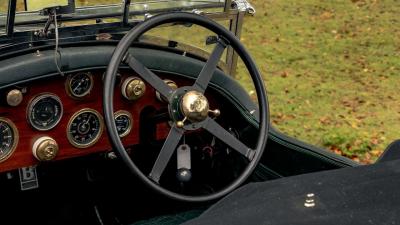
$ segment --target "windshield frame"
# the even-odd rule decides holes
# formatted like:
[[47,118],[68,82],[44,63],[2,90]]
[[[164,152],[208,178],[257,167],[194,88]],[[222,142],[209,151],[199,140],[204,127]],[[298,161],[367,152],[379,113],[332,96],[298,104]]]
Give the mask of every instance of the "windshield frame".
[[[5,32],[7,36],[11,36],[13,34],[14,30],[15,17],[16,13],[16,9],[17,1],[15,0],[9,0],[8,3],[8,5],[6,17],[4,20],[5,24]],[[0,29],[0,34],[4,33],[3,32],[2,33]],[[0,22],[2,21],[0,18]],[[0,27],[1,29],[1,26]]]
[[[228,5],[230,6],[232,0],[202,0],[186,1],[182,0],[178,1],[164,0],[159,1],[135,2],[129,0],[125,0],[122,4],[115,4],[79,7],[75,9],[75,13],[63,15],[57,21],[64,22],[75,21],[92,19],[113,18],[120,18],[121,22],[126,25],[129,17],[134,16],[140,16],[148,14],[154,14],[178,11],[203,10],[215,8],[219,8],[225,12]],[[26,12],[16,12],[16,0],[8,0],[9,4],[8,13],[3,18],[6,16],[5,23],[2,24],[0,19],[0,32],[5,29],[7,36],[12,36],[15,27],[28,25],[43,24],[47,22],[47,17],[40,15],[38,11]],[[166,4],[171,6],[163,8],[149,7],[158,4]]]
[[[240,40],[244,17],[247,15],[253,16],[255,12],[254,8],[249,3],[245,7],[238,4],[241,1],[235,0],[193,0],[183,1],[161,0],[161,2],[185,2],[186,4],[181,7],[174,7],[161,9],[155,9],[151,7],[147,10],[130,10],[134,4],[143,6],[147,3],[156,1],[145,2],[135,2],[125,7],[129,0],[124,0],[125,5],[119,4],[119,11],[115,13],[111,13],[84,15],[75,14],[72,18],[69,13],[61,16],[57,14],[58,22],[65,22],[86,20],[96,20],[95,24],[87,24],[73,25],[59,28],[65,32],[70,32],[82,28],[93,31],[101,27],[112,27],[119,30],[131,29],[134,25],[146,19],[148,15],[152,16],[161,13],[184,11],[201,14],[213,20],[227,20],[229,24],[227,28]],[[49,17],[40,16],[38,12],[16,12],[16,0],[7,0],[11,3],[14,3],[14,8],[7,14],[8,18],[7,24],[0,24],[0,49],[6,52],[12,52],[14,48],[9,46],[17,46],[22,49],[25,46],[32,46],[33,41],[42,44],[48,41],[52,41],[52,37],[41,37],[36,34],[44,28]],[[227,47],[226,62],[229,75],[235,76],[238,60],[238,55],[233,51],[232,47]],[[75,11],[84,10],[99,10],[110,6],[111,5],[103,6],[78,7]],[[114,21],[102,23],[103,19],[111,18],[118,19],[118,23]],[[30,20],[26,21],[17,21],[21,15],[27,16]],[[124,19],[126,15],[139,17],[130,19],[126,25]],[[203,3],[201,4],[189,5],[188,2]],[[7,34],[4,33],[4,27],[7,30]],[[98,18],[101,23],[96,23]]]

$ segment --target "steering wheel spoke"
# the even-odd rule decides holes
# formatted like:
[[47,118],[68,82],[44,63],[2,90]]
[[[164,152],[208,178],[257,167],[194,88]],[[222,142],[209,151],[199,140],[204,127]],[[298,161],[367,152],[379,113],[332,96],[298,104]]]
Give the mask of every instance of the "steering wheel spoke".
[[128,52],[125,58],[124,57],[124,62],[128,64],[137,74],[154,88],[163,96],[169,101],[170,97],[173,93],[173,89],[169,86],[160,78],[156,75],[150,70],[146,67],[134,57],[130,54]]
[[214,120],[209,117],[204,121],[204,122],[202,127],[220,140],[222,141],[236,151],[243,155],[250,161],[254,158],[255,152],[255,151],[250,148],[249,148],[220,125]]
[[193,86],[196,90],[202,93],[204,93],[216,69],[222,55],[227,45],[226,41],[224,39],[220,38],[217,42],[217,43],[212,53],[198,76],[194,85]]
[[154,182],[159,183],[160,178],[172,156],[177,147],[184,132],[184,131],[178,128],[174,125],[175,126],[171,127],[170,131],[163,146],[149,175],[149,178],[154,181]]

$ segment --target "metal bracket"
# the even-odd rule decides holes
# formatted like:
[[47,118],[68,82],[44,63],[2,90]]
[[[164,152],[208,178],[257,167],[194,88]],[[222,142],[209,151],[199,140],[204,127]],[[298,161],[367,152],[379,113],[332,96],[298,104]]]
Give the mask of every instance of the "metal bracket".
[[204,15],[205,14],[204,11],[196,9],[193,9],[191,12],[198,15]]
[[233,0],[231,6],[241,12],[245,12],[250,15],[254,15],[256,12],[255,8],[246,0]]
[[55,23],[55,14],[59,8],[60,7],[51,7],[53,8],[48,8],[43,10],[41,13],[44,15],[48,15],[48,19],[46,23],[45,24],[44,28],[40,30],[35,32],[35,35],[42,38],[44,37],[48,37],[50,35],[50,31],[49,30],[51,25]]
[[123,13],[122,22],[124,26],[127,26],[129,22],[129,18],[130,8],[131,0],[124,0],[123,3]]
[[144,18],[144,20],[147,20],[154,16],[154,15],[148,12],[149,9],[149,5],[147,4],[143,4]]

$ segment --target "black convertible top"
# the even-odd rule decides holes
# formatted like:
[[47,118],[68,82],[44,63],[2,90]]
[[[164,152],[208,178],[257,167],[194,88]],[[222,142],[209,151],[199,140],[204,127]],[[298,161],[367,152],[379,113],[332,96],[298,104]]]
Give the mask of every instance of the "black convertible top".
[[199,217],[184,224],[186,225],[225,224],[233,225],[238,224],[242,225],[246,224],[272,224],[276,225],[313,224],[363,224],[400,224],[400,159],[371,165],[309,174],[279,179],[279,180],[248,184],[229,195],[214,205]]

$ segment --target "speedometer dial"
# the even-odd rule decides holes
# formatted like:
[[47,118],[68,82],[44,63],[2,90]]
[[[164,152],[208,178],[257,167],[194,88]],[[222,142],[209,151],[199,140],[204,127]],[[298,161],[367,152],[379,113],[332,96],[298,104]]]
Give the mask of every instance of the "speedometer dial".
[[70,120],[68,124],[67,131],[67,137],[70,143],[74,146],[78,148],[85,148],[89,147],[93,145],[98,141],[101,136],[104,126],[102,118],[99,112],[95,110],[91,109],[82,109],[73,115]]
[[15,149],[17,145],[19,137],[18,132],[14,124],[9,120],[5,118],[0,118],[0,162],[4,161],[9,158]]
[[36,129],[42,131],[50,130],[57,125],[60,121],[62,117],[63,111],[63,107],[61,101],[59,97],[53,94],[45,93],[47,94],[42,94],[33,99],[30,104],[28,108],[27,115],[29,123]]

